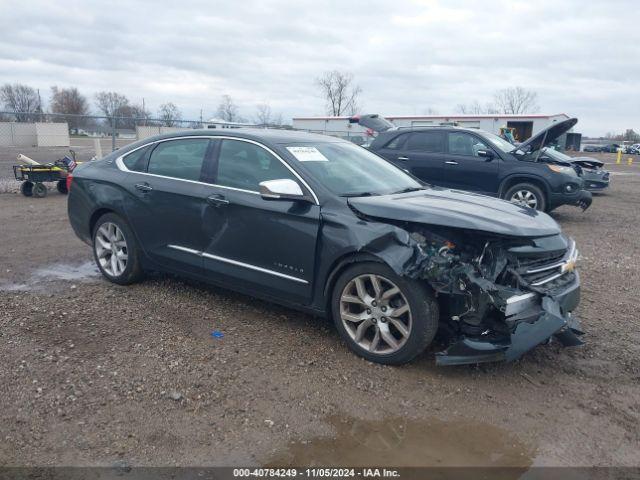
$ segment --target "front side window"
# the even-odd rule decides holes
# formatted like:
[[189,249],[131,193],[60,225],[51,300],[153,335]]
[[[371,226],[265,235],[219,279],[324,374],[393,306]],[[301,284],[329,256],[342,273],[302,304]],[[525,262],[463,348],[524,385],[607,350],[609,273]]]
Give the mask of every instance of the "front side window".
[[148,167],[148,173],[169,177],[188,180],[198,181],[200,178],[202,167],[209,143],[209,139],[183,139],[167,141],[158,144],[151,154]]
[[263,148],[255,144],[238,140],[223,140],[220,150],[216,183],[217,185],[259,192],[259,184],[264,181],[279,179],[289,179],[297,181],[292,172],[277,158]]
[[345,142],[318,142],[294,144],[285,146],[301,167],[305,170],[317,181],[321,183],[336,195],[347,196],[384,195],[409,189],[418,189],[423,188],[421,184],[403,171],[377,155],[361,147]]
[[145,157],[148,147],[143,147],[125,156],[122,161],[128,170],[140,172],[144,172],[146,167],[145,161]]
[[412,151],[418,151],[426,153],[440,153],[444,152],[444,133],[436,131],[422,131],[412,133],[409,138],[406,145],[406,149]]
[[500,137],[494,134],[487,132],[483,132],[483,136],[495,147],[503,152],[508,153],[513,152],[517,147]]
[[449,154],[455,155],[479,157],[478,152],[481,151],[487,151],[488,149],[487,145],[481,141],[478,137],[465,132],[450,132],[448,135],[448,142]]

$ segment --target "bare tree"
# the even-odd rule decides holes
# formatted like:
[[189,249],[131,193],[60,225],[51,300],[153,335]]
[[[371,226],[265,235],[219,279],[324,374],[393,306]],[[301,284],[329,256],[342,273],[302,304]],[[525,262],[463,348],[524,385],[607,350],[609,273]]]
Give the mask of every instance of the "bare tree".
[[89,106],[86,97],[81,94],[76,87],[64,88],[59,89],[57,86],[51,86],[51,94],[50,109],[52,113],[68,115],[70,116],[59,117],[62,121],[66,121],[71,128],[77,128],[87,122],[75,115],[89,115]]
[[42,112],[40,97],[37,91],[31,87],[23,84],[5,84],[0,89],[0,100],[5,110],[11,111],[17,122],[25,122],[34,121],[38,118],[37,114]]
[[494,102],[496,107],[500,113],[513,114],[535,113],[540,110],[537,101],[537,93],[533,91],[527,90],[519,86],[516,87],[508,88],[497,91],[494,95]]
[[241,117],[239,115],[237,106],[234,102],[231,96],[224,94],[222,98],[217,110],[217,116],[221,119],[230,122],[236,122],[241,121]]
[[457,113],[471,115],[476,115],[497,114],[498,112],[495,106],[490,103],[486,103],[483,107],[478,100],[475,100],[469,104],[458,104],[455,109]]
[[110,123],[114,117],[122,116],[126,116],[127,110],[130,106],[127,97],[116,92],[109,92],[103,91],[97,93],[95,97],[96,99],[96,105],[101,113],[108,118]]
[[623,135],[623,140],[633,142],[635,143],[640,141],[640,134],[639,134],[632,129],[626,129],[625,133]]
[[130,129],[135,129],[137,125],[151,125],[154,123],[150,121],[151,116],[150,112],[140,105],[126,105],[119,110],[116,116],[119,117],[117,121],[117,126],[121,128]]
[[164,126],[171,127],[177,126],[178,122],[182,119],[182,115],[180,111],[174,103],[168,102],[169,103],[162,104],[159,109],[158,116]]
[[282,126],[284,123],[282,113],[278,112],[272,117],[271,124],[277,126]]
[[270,105],[264,103],[256,105],[255,123],[259,125],[266,126],[272,124],[272,114]]
[[358,100],[362,90],[358,85],[353,83],[353,74],[334,70],[326,72],[320,77],[316,79],[316,84],[320,90],[322,96],[326,102],[326,108],[327,114],[332,116],[351,115],[356,114],[359,108]]

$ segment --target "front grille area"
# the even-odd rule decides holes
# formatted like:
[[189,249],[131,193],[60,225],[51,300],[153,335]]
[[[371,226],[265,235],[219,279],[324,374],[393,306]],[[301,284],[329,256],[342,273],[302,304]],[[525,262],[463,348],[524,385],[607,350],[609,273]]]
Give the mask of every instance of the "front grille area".
[[550,254],[545,254],[534,256],[520,256],[515,259],[515,270],[522,279],[530,286],[549,291],[555,291],[574,281],[575,275],[573,272],[577,258],[578,252],[575,246],[575,242],[571,241],[569,247],[563,252],[557,252]]
[[538,268],[543,266],[560,262],[566,253],[566,251],[555,254],[551,254],[539,255],[531,257],[518,257],[517,261],[518,263],[518,267],[529,270]]

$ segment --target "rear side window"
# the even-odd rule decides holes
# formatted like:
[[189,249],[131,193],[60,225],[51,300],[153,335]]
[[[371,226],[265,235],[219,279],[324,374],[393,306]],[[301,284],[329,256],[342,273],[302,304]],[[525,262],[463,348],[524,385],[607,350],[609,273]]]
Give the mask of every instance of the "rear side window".
[[281,161],[260,146],[248,142],[235,140],[222,140],[218,162],[217,185],[259,192],[259,183],[269,180],[282,179],[289,179],[297,181],[295,177],[288,168],[283,165]]
[[422,132],[415,132],[411,133],[406,145],[406,149],[409,150],[418,151],[428,153],[440,153],[444,152],[444,133],[435,131],[426,131]]
[[144,172],[146,167],[145,160],[145,156],[148,150],[148,146],[137,150],[125,156],[122,161],[128,170],[140,172]]
[[208,139],[182,139],[163,142],[156,147],[151,154],[148,167],[148,173],[181,179],[197,181],[200,179],[201,172],[209,141]]

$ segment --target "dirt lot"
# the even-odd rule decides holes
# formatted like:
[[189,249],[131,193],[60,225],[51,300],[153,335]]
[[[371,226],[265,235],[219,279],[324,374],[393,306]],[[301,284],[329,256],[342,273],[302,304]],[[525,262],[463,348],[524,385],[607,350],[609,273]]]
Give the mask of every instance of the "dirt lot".
[[[41,201],[12,194],[0,194],[0,464],[7,465],[188,465],[358,463],[418,465],[640,465],[640,288],[640,166],[608,165],[614,173],[610,192],[597,197],[587,213],[565,206],[553,214],[565,231],[576,238],[582,255],[583,298],[578,313],[587,332],[583,348],[563,349],[556,344],[541,346],[513,364],[435,368],[432,349],[409,366],[388,368],[363,361],[348,352],[330,323],[217,288],[157,274],[132,287],[118,287],[96,276],[88,247],[75,238],[66,219],[66,198],[56,192]],[[213,329],[224,333],[224,338],[211,337]]]

